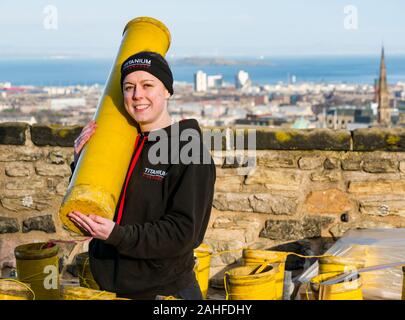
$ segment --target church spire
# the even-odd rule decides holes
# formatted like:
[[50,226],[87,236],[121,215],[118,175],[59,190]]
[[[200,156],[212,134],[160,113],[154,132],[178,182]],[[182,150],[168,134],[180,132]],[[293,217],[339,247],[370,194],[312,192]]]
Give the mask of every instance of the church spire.
[[389,126],[391,122],[391,118],[389,102],[389,97],[387,79],[387,74],[385,60],[384,46],[382,46],[380,65],[380,72],[378,84],[378,121],[380,125],[385,126]]

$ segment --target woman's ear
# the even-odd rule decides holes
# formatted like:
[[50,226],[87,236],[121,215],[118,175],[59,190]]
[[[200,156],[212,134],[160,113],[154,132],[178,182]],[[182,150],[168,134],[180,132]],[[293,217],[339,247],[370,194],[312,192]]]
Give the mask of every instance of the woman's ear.
[[169,99],[171,95],[170,94],[168,90],[166,88],[165,91],[165,99]]

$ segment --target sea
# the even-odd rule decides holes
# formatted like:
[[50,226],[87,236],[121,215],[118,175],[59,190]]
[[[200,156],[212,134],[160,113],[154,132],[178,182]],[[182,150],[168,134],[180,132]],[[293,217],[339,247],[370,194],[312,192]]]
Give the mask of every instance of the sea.
[[[288,83],[291,79],[295,79],[296,83],[308,82],[313,83],[337,83],[360,84],[373,84],[379,73],[380,56],[315,56],[293,57],[278,57],[261,59],[248,57],[235,59],[236,63],[232,65],[200,65],[193,63],[182,63],[178,61],[172,65],[173,74],[176,81],[193,83],[194,75],[199,69],[210,75],[222,74],[225,82],[234,83],[236,73],[240,70],[248,72],[253,83],[261,85],[267,84]],[[105,84],[114,59],[80,59],[76,58],[52,59],[47,58],[39,59],[8,59],[0,58],[0,82],[10,82],[15,85],[54,86]],[[386,55],[387,74],[389,83],[405,82],[405,55]]]

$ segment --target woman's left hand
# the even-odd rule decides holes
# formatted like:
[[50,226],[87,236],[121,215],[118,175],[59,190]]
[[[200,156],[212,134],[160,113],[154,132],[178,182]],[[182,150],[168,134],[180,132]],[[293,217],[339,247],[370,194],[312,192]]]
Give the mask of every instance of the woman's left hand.
[[110,235],[115,225],[115,222],[105,218],[95,215],[91,215],[87,216],[77,211],[74,211],[68,214],[68,216],[73,222],[86,231],[94,238],[102,240],[106,240]]

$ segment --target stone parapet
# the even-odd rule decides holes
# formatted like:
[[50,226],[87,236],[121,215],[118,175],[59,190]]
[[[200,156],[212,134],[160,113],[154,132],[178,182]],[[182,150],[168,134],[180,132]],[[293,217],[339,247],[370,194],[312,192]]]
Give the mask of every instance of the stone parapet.
[[[221,148],[211,152],[216,164],[217,176],[212,214],[204,241],[212,246],[217,255],[213,257],[211,275],[219,277],[224,270],[241,259],[241,247],[270,248],[285,246],[301,252],[320,254],[334,241],[351,228],[405,228],[405,131],[401,129],[362,129],[351,131],[320,129],[302,130],[256,129],[256,150],[246,150],[249,146],[245,143],[238,154],[233,155],[240,160],[230,164],[225,158],[230,154],[221,152],[233,145],[225,141],[226,133],[221,138]],[[14,264],[13,250],[15,246],[33,241],[46,241],[50,239],[69,241],[75,238],[63,228],[58,218],[57,213],[68,186],[70,171],[69,165],[73,160],[73,142],[83,128],[79,126],[69,127],[7,123],[0,125],[0,268]],[[248,129],[230,128],[234,137],[247,137]],[[252,157],[255,161],[246,167],[246,160]],[[223,132],[224,128],[216,128],[217,132]],[[204,128],[205,133],[213,128]]]

